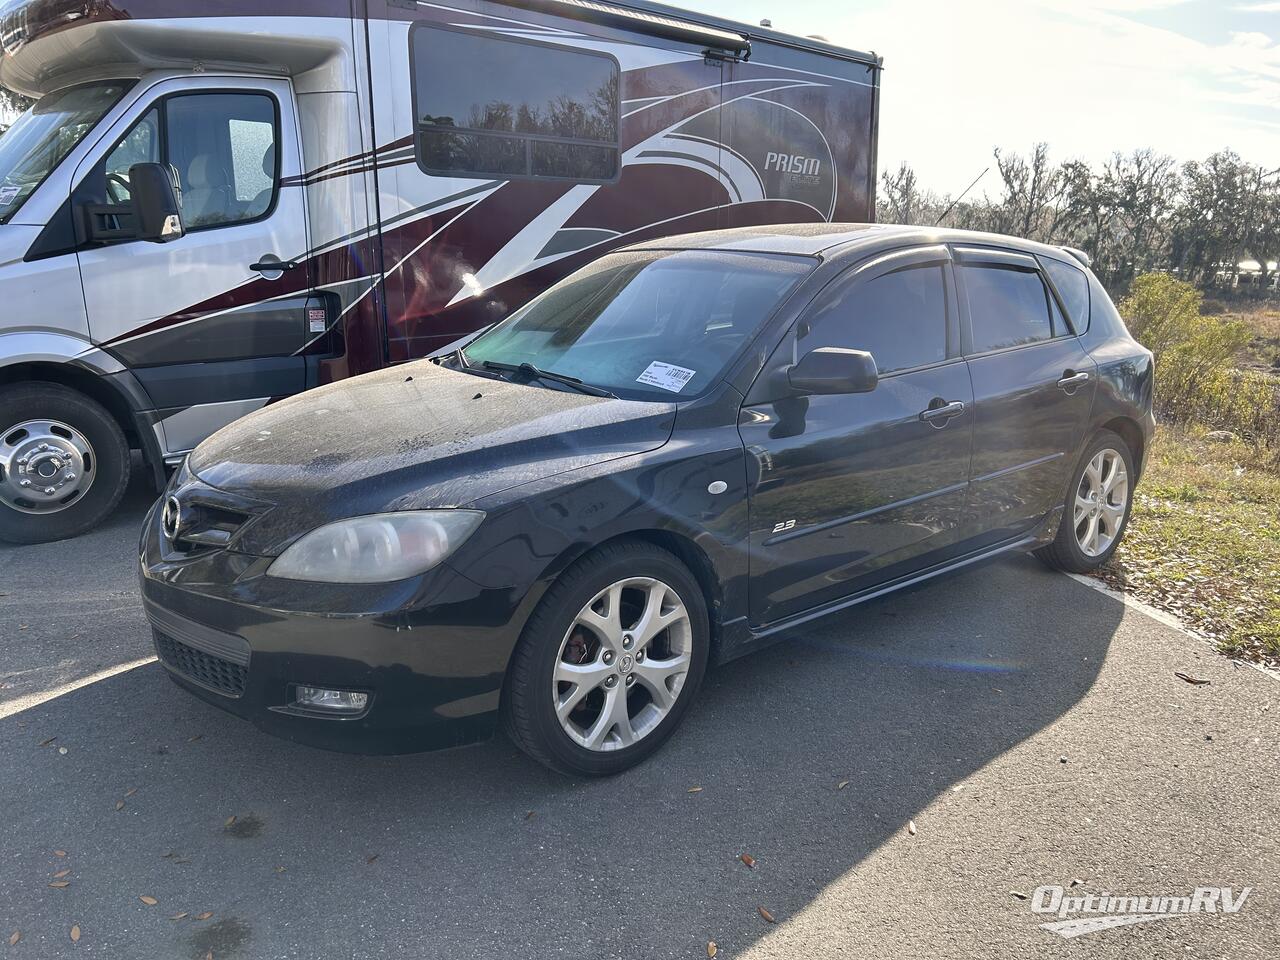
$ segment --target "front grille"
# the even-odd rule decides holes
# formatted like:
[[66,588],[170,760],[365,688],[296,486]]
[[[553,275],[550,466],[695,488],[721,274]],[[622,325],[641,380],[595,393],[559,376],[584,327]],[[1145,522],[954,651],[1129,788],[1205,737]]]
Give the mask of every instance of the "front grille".
[[185,464],[168,490],[158,514],[165,552],[187,557],[226,548],[255,518],[270,508],[270,504],[209,486],[192,474]]
[[167,666],[184,677],[202,686],[231,697],[240,697],[244,692],[247,673],[246,667],[191,647],[155,629],[154,636],[156,649],[160,657]]

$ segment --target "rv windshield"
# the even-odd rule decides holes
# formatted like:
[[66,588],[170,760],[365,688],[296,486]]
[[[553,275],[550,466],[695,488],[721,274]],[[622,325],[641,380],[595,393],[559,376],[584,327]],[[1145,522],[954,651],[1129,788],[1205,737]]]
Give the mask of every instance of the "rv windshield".
[[0,224],[12,219],[27,198],[121,97],[130,84],[126,81],[72,87],[43,97],[17,119],[11,127],[0,136]]
[[566,278],[501,323],[466,345],[458,360],[471,369],[489,371],[532,382],[573,380],[627,400],[689,399],[706,391],[815,262],[806,257],[707,250],[621,252],[606,256]]

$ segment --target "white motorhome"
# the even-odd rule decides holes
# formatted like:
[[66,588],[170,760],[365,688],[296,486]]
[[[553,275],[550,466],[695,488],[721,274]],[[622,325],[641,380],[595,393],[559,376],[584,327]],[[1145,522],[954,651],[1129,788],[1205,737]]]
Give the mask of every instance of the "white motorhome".
[[877,56],[634,0],[440,0],[9,0],[0,3],[0,83],[38,100],[0,139],[0,540],[33,542],[73,536],[112,511],[128,482],[132,447],[157,482],[204,436],[251,410],[314,385],[430,354],[509,313],[562,276],[617,245],[692,230],[783,222],[872,220],[880,60]]

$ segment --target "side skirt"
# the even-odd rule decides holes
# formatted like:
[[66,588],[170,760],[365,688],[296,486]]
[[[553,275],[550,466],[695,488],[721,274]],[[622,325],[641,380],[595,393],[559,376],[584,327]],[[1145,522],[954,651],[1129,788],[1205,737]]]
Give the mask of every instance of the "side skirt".
[[716,664],[725,663],[779,641],[787,631],[875,598],[996,557],[1007,553],[1028,551],[1043,544],[1051,537],[1061,511],[1055,509],[1035,529],[1024,535],[918,571],[780,621],[755,627],[749,625],[745,617],[723,625],[715,659]]

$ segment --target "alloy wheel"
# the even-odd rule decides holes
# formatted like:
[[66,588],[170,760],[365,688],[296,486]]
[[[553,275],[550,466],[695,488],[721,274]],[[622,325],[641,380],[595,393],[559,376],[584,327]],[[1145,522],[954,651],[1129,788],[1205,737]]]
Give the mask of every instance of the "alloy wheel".
[[1085,468],[1074,498],[1074,527],[1078,547],[1088,557],[1098,557],[1108,550],[1118,535],[1125,518],[1129,503],[1129,481],[1124,459],[1115,449],[1105,448],[1096,453]]
[[670,712],[680,694],[692,663],[692,630],[689,612],[676,590],[660,580],[648,577],[635,577],[614,582],[596,594],[577,614],[561,642],[551,687],[556,715],[565,733],[577,744],[595,752],[625,749],[653,732]]
[[0,433],[0,504],[24,514],[51,514],[66,509],[81,498],[91,485],[95,476],[96,460],[92,446],[80,431],[64,423],[52,420],[34,419],[17,423]]

